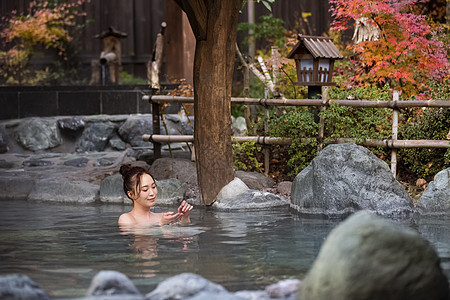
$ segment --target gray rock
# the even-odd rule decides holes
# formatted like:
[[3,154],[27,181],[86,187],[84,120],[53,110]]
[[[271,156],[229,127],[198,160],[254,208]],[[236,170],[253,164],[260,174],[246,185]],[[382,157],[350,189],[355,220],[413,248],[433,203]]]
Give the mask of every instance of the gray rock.
[[175,205],[180,204],[184,197],[186,190],[186,184],[177,179],[173,178],[172,179],[160,180],[156,180],[156,185],[158,190],[157,201],[158,205]]
[[186,159],[168,158],[159,158],[153,162],[150,168],[150,172],[154,177],[157,180],[173,178],[179,179],[181,181],[188,184],[198,184],[196,167],[195,163],[191,161]]
[[433,181],[429,183],[427,187],[424,192],[420,198],[416,208],[419,213],[425,215],[450,215],[450,168],[446,168],[448,169],[443,170],[436,174]]
[[326,239],[312,268],[303,282],[300,300],[341,300],[356,299],[377,300],[381,299],[392,300],[447,300],[449,293],[448,281],[440,267],[440,260],[436,252],[430,244],[415,231],[398,225],[376,216],[366,211],[361,211],[351,216],[332,231]]
[[44,150],[48,149],[53,148],[63,143],[60,133],[59,129],[56,122],[52,119],[36,118],[31,118],[29,119],[24,119],[16,129],[15,133],[17,142],[24,148],[33,151]]
[[213,207],[219,210],[242,210],[265,209],[273,207],[284,206],[288,206],[290,202],[286,199],[277,195],[267,192],[260,191],[254,190],[248,190],[245,192],[229,198],[223,198],[213,203]]
[[116,160],[115,158],[110,158],[106,157],[108,158],[103,158],[97,159],[95,163],[94,162],[94,166],[109,166],[114,164]]
[[49,295],[44,291],[32,280],[28,276],[24,275],[14,274],[8,275],[0,276],[0,299],[5,300],[18,300],[22,299],[33,300],[46,300],[50,299]]
[[192,123],[194,119],[191,115],[188,121],[188,118],[179,114],[166,114],[165,116],[164,114],[168,134],[183,135],[193,135],[194,133]]
[[84,117],[82,116],[76,116],[69,118],[59,119],[57,122],[60,129],[74,132],[81,131],[85,126]]
[[[117,203],[132,204],[132,200],[127,197],[123,191],[123,180],[121,174],[114,174],[116,175],[108,176],[103,179],[100,185],[100,201],[106,203]],[[187,185],[176,179],[168,179],[166,180],[157,180],[156,185],[158,190],[157,201],[157,205],[170,205],[179,204],[183,200]]]
[[277,193],[282,195],[287,198],[290,198],[291,194],[292,186],[292,182],[288,181],[283,181],[279,183],[278,184],[276,188],[277,192]]
[[246,193],[249,189],[247,185],[240,179],[236,177],[234,179],[221,189],[216,197],[216,202],[218,203],[223,202],[227,202],[237,198],[240,195]]
[[[225,292],[223,293],[203,292],[201,292],[192,297],[186,298],[186,300],[244,300],[244,299],[232,293]],[[260,299],[258,300],[263,300],[261,299]]]
[[296,297],[297,294],[299,290],[300,284],[301,286],[301,281],[297,279],[285,279],[287,280],[282,280],[274,284],[270,285],[265,288],[266,293],[273,299]]
[[53,162],[45,160],[35,159],[29,159],[31,160],[23,161],[22,165],[28,167],[37,167],[48,166],[53,165]]
[[113,134],[116,128],[115,124],[111,122],[89,122],[86,126],[81,135],[76,142],[75,148],[77,152],[100,152],[104,150],[110,138]]
[[122,140],[127,143],[134,147],[147,147],[151,146],[151,143],[142,141],[142,134],[153,134],[152,115],[138,115],[136,116],[132,116],[127,119],[118,129],[118,133]]
[[36,182],[28,196],[28,200],[39,201],[49,201],[75,203],[92,203],[99,199],[99,186],[85,181],[70,181],[66,179],[43,179]]
[[261,173],[255,172],[236,171],[235,176],[242,180],[250,189],[261,190],[272,187],[274,186],[275,182],[273,179],[268,177]]
[[122,151],[126,149],[126,143],[120,139],[120,137],[116,136],[118,137],[114,137],[109,140],[109,144],[113,150]]
[[0,128],[0,154],[8,152],[9,148],[8,146],[9,140],[9,138],[4,125],[1,125]]
[[130,295],[141,296],[138,298],[144,299],[143,295],[139,292],[135,286],[128,277],[121,273],[116,271],[104,270],[106,271],[100,271],[92,280],[89,288],[87,292],[86,296],[109,296],[126,295]]
[[11,161],[7,161],[3,159],[0,159],[0,169],[10,169],[16,166],[16,164],[15,163]]
[[127,197],[123,191],[123,180],[122,175],[118,174],[108,176],[101,181],[100,188],[99,197],[101,202],[106,203],[119,203],[132,204],[132,200]]
[[412,200],[404,188],[393,176],[387,164],[378,158],[366,148],[352,144],[337,144],[328,146],[320,152],[304,170],[297,175],[292,185],[291,202],[291,207],[304,214],[331,215],[347,215],[359,210],[366,209],[380,214],[394,216],[409,215],[413,210]]
[[84,157],[79,157],[81,158],[77,158],[65,161],[64,164],[65,165],[67,166],[82,167],[86,166],[89,161],[90,160]]
[[164,282],[159,283],[156,289],[146,295],[146,300],[179,300],[188,298],[203,292],[207,292],[212,294],[227,293],[226,289],[221,286],[206,279],[198,275],[189,273],[183,273],[162,281]]
[[[256,290],[241,290],[243,291],[238,291],[234,293],[237,296],[243,299],[248,300],[273,300],[273,298],[270,298],[266,291]],[[291,299],[294,300],[296,299]]]
[[28,177],[20,176],[21,177],[5,176],[0,176],[0,198],[6,200],[14,200],[19,199],[21,200],[26,199],[32,190],[35,184],[34,180]]

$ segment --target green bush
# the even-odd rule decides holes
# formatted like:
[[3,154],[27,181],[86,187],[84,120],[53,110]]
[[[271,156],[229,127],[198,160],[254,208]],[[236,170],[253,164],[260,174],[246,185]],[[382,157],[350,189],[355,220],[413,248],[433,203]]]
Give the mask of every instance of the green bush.
[[314,120],[314,114],[312,110],[304,107],[288,107],[281,111],[281,112],[278,116],[276,110],[272,110],[269,125],[270,135],[276,137],[281,137],[290,138],[292,141],[288,151],[290,157],[287,164],[292,171],[287,175],[295,175],[307,166],[312,159],[317,155],[317,135],[318,125]]
[[[414,109],[408,109],[403,115],[402,124],[399,128],[399,139],[418,140],[446,140],[450,129],[450,108],[416,108]],[[427,181],[432,180],[436,173],[446,168],[450,167],[450,150],[446,149],[428,148],[412,148],[410,149],[401,149],[399,152],[399,162],[401,167],[408,173],[412,174],[417,177],[426,179]]]
[[241,143],[234,142],[232,145],[232,149],[234,165],[235,170],[252,171],[259,171],[263,164],[258,161],[257,157],[257,153],[261,151],[261,147],[257,146],[254,141],[249,141]]

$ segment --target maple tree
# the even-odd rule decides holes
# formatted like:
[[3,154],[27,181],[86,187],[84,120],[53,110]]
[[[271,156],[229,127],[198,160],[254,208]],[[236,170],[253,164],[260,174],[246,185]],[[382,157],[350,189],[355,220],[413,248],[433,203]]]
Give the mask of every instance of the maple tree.
[[19,14],[14,10],[9,18],[2,17],[2,28],[0,35],[3,41],[0,53],[0,79],[4,80],[6,84],[38,84],[50,75],[50,71],[48,67],[43,70],[32,70],[29,64],[30,60],[36,52],[37,47],[55,50],[57,55],[63,61],[67,61],[69,58],[68,48],[73,39],[71,29],[77,25],[76,18],[85,14],[78,9],[83,3],[90,0],[77,0],[77,1],[58,3],[52,5],[47,1],[38,2],[33,0],[29,6],[27,14]]
[[449,62],[447,58],[447,45],[442,42],[442,36],[438,26],[430,27],[424,15],[414,14],[414,5],[419,1],[407,0],[392,1],[388,0],[330,0],[331,6],[330,10],[334,18],[331,29],[335,31],[343,31],[354,25],[356,20],[366,19],[366,24],[375,26],[379,31],[379,38],[375,40],[368,40],[347,46],[355,54],[352,59],[353,74],[348,79],[348,84],[362,86],[368,84],[375,84],[380,87],[388,84],[392,87],[403,91],[406,96],[426,96],[429,81],[443,81],[449,78]]

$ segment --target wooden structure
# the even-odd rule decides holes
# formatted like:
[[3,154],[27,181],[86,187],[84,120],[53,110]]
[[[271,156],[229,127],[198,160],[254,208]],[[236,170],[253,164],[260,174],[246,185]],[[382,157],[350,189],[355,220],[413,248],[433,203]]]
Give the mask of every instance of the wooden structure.
[[[127,37],[126,33],[121,32],[110,26],[108,30],[94,36],[94,38],[101,39],[104,47],[102,52],[100,54],[100,59],[91,61],[92,75],[90,85],[97,84],[105,85],[107,83],[120,84],[121,82],[122,60],[121,39]],[[106,68],[107,66],[109,73],[109,78],[106,78],[107,75]]]
[[294,47],[288,55],[287,58],[294,59],[296,64],[297,78],[297,82],[293,83],[296,85],[311,86],[333,86],[332,78],[335,59],[343,59],[343,56],[332,42],[330,38],[313,36],[306,36],[298,35],[299,42]]

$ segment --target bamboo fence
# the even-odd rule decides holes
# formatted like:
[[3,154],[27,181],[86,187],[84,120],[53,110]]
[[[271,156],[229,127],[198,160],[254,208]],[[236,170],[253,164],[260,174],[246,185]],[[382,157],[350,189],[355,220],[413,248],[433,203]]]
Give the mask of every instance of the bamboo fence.
[[[392,130],[392,134],[391,138],[382,140],[370,139],[366,139],[362,141],[357,141],[347,138],[338,138],[329,143],[344,143],[351,142],[370,147],[377,146],[385,147],[391,149],[391,170],[394,176],[396,176],[397,164],[397,149],[408,148],[450,148],[450,140],[398,140],[398,119],[399,109],[403,108],[420,107],[432,107],[437,108],[450,107],[450,100],[439,101],[435,100],[419,101],[414,100],[398,101],[398,93],[394,92],[392,101],[370,100],[345,100],[327,99],[327,94],[325,90],[322,99],[269,99],[266,92],[266,98],[241,98],[231,97],[232,104],[261,105],[265,107],[267,112],[271,106],[316,106],[324,109],[333,104],[337,104],[346,106],[366,108],[389,108],[393,110]],[[194,142],[194,137],[190,135],[161,135],[159,122],[160,116],[160,105],[170,103],[194,103],[194,97],[158,95],[144,95],[142,99],[148,101],[152,104],[153,124],[153,135],[143,135],[143,140],[154,142],[154,154],[156,158],[161,157],[161,143],[165,142],[169,143],[174,142]],[[245,137],[233,137],[234,142],[240,142],[253,141],[256,143],[264,145],[290,145],[291,139],[266,136],[247,136]],[[265,169],[267,175],[269,168],[268,151],[265,151]],[[319,130],[319,141],[323,141],[324,135],[323,125]],[[321,118],[319,123],[324,124],[324,120]],[[267,125],[264,133],[268,134]],[[320,143],[319,151],[323,145]]]

